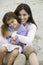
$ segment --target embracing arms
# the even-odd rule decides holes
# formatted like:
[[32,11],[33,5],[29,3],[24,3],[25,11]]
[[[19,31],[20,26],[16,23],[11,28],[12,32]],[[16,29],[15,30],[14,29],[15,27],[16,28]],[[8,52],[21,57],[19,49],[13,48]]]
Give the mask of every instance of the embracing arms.
[[33,24],[32,23],[30,30],[28,32],[27,36],[18,35],[18,34],[13,34],[12,36],[14,37],[16,35],[18,36],[18,38],[21,43],[31,45],[31,44],[34,39],[36,31],[36,26]]

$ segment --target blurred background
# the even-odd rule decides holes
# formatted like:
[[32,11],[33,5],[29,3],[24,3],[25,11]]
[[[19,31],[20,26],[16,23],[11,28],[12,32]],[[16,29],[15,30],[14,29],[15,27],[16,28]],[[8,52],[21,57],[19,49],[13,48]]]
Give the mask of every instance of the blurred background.
[[38,29],[36,33],[35,40],[33,45],[37,51],[38,55],[39,62],[40,60],[42,64],[43,62],[43,0],[0,0],[0,27],[2,23],[2,19],[5,13],[10,11],[14,11],[16,8],[20,3],[25,3],[29,5],[32,11],[33,17],[38,27]]

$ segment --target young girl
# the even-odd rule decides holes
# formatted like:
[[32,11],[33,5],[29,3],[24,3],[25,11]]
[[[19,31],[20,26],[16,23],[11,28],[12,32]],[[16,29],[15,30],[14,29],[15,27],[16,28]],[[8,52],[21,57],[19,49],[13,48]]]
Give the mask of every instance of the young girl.
[[[2,58],[0,59],[0,63],[2,65],[2,60],[3,60],[3,58],[6,52],[12,52],[9,58],[8,63],[7,65],[12,65],[12,64],[18,54],[17,54],[22,52],[22,47],[23,47],[23,45],[20,46],[20,44],[18,44],[19,43],[18,37],[16,36],[12,38],[13,35],[12,35],[12,32],[15,32],[13,34],[16,33],[16,34],[25,35],[26,34],[26,31],[24,27],[22,24],[21,25],[17,22],[17,16],[13,12],[9,12],[4,15],[3,20],[4,22],[6,22],[6,25],[4,24],[1,27],[2,36],[3,36],[3,38],[6,38],[7,39],[7,42],[5,42],[5,44],[2,45],[2,47],[0,47],[0,56],[2,56]],[[8,29],[11,28],[11,29]],[[9,26],[11,26],[9,27]],[[4,50],[2,51],[2,50]],[[14,38],[14,39],[13,39]],[[3,54],[2,53],[3,53]],[[2,54],[2,55],[1,55]]]

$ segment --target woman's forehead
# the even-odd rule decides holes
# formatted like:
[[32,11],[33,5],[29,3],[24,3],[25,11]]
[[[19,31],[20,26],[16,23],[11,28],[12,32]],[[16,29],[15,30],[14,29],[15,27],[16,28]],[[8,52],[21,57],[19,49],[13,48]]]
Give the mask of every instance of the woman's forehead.
[[21,9],[23,10],[20,10],[19,14],[29,14],[25,11],[27,10]]

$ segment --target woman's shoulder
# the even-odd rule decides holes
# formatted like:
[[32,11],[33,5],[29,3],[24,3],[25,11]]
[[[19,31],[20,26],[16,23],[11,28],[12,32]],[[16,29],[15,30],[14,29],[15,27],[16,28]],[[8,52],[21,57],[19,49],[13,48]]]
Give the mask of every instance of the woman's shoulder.
[[0,27],[0,33],[1,31],[1,25]]
[[33,29],[33,28],[36,29],[37,28],[35,24],[31,23],[30,23],[29,27]]
[[1,25],[0,28],[0,35],[2,35],[1,30]]

